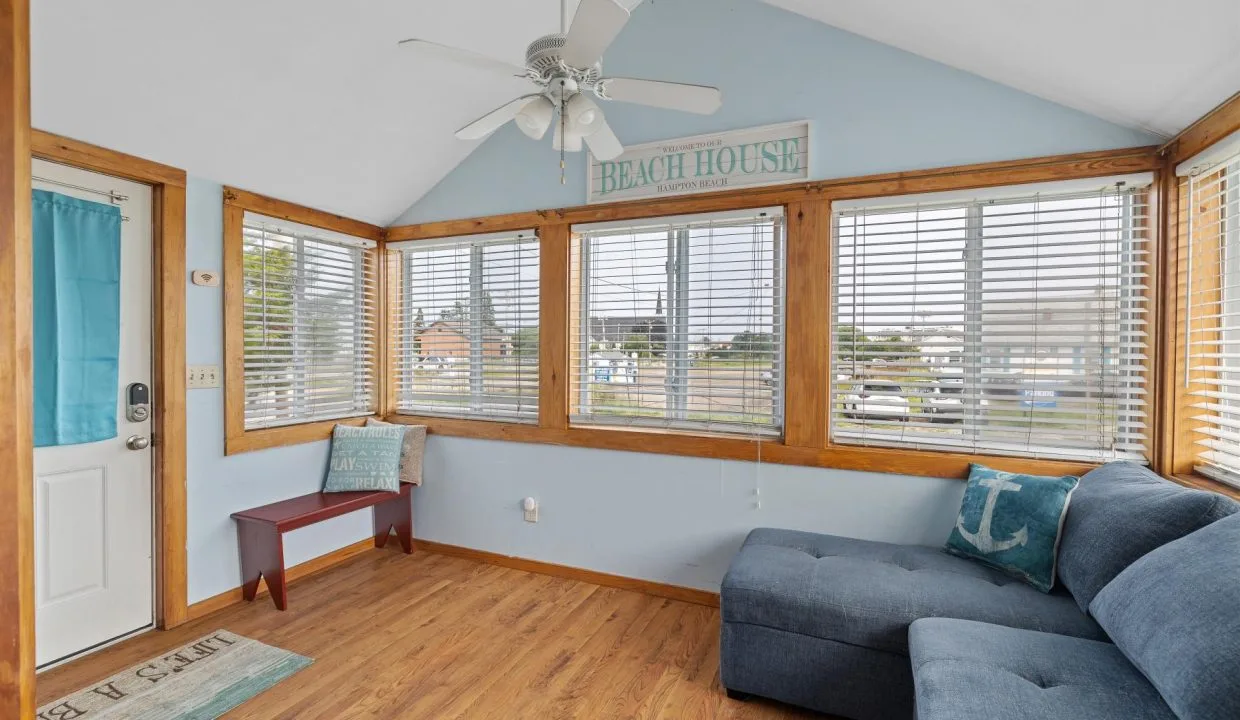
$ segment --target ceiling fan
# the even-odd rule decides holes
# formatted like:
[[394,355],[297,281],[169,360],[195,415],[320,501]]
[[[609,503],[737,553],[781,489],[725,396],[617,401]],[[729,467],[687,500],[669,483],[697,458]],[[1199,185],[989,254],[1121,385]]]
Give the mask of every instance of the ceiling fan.
[[607,123],[601,108],[590,96],[607,101],[619,101],[708,115],[721,108],[722,93],[715,87],[640,79],[602,76],[601,57],[629,20],[630,11],[615,0],[582,0],[570,26],[568,21],[567,0],[561,0],[561,32],[540,37],[527,47],[525,68],[469,51],[415,38],[401,41],[400,46],[476,68],[529,79],[536,87],[536,91],[511,101],[456,131],[456,137],[466,140],[482,139],[511,120],[531,139],[541,139],[555,120],[554,148],[562,153],[582,151],[583,141],[598,160],[611,160],[623,153],[623,146]]

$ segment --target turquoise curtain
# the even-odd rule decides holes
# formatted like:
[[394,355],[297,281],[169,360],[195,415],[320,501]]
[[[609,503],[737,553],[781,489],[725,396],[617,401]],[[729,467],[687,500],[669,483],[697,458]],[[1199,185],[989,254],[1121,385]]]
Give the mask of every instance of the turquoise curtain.
[[87,201],[48,191],[33,191],[33,314],[34,438],[36,447],[94,442],[116,437],[120,314],[120,209],[113,205]]

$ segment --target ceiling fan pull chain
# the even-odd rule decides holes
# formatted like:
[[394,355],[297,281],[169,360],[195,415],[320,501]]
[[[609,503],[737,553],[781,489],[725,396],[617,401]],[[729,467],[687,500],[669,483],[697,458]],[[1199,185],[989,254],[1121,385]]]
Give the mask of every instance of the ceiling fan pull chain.
[[560,135],[561,139],[560,146],[560,155],[561,185],[566,185],[566,146],[568,141],[566,111],[567,105],[562,92],[561,95],[561,109],[560,116],[561,130]]

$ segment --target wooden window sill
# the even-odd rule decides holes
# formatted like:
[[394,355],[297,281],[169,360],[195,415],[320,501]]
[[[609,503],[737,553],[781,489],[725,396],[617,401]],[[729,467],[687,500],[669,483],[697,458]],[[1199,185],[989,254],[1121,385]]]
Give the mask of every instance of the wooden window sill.
[[389,422],[427,426],[428,432],[445,436],[547,444],[589,448],[801,466],[958,479],[967,478],[969,465],[975,462],[1006,471],[1049,475],[1084,474],[1098,465],[1089,463],[916,450],[850,446],[806,447],[792,445],[773,437],[763,439],[630,428],[570,427],[560,428],[497,422],[393,414],[383,418]]
[[1189,487],[1218,493],[1240,501],[1240,488],[1194,473],[1190,474],[1179,474],[1170,476],[1170,479],[1178,483]]
[[239,433],[228,435],[225,440],[225,455],[232,455],[261,450],[308,443],[331,439],[333,428],[338,424],[357,426],[364,425],[366,418],[376,416],[372,413],[366,415],[323,421],[317,421],[294,425],[243,431]]

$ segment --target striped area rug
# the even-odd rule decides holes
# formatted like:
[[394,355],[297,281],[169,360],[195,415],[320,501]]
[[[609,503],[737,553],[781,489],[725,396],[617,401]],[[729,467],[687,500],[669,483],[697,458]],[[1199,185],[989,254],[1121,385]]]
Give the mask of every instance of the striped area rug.
[[152,658],[80,691],[39,708],[37,720],[103,720],[207,720],[216,718],[312,663],[311,659],[222,630],[218,630],[167,654]]

